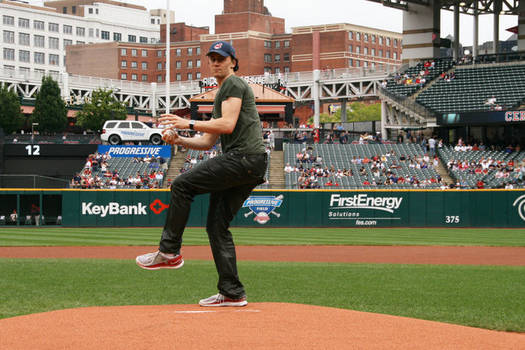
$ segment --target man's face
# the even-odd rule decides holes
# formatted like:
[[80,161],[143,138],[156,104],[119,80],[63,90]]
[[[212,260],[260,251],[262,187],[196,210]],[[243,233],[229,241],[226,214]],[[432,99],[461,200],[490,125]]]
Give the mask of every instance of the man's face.
[[235,65],[235,63],[231,56],[224,57],[217,53],[214,52],[208,55],[208,61],[212,75],[216,78],[222,78],[226,77],[232,73],[233,73],[233,69]]

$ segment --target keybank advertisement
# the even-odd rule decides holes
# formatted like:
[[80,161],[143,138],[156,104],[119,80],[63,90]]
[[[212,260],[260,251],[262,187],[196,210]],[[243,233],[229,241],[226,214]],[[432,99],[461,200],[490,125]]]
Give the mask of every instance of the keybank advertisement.
[[[269,227],[467,227],[525,227],[525,191],[516,190],[496,191],[343,191],[332,192],[318,191],[276,191],[256,190],[241,204],[238,212],[230,226]],[[68,190],[62,192],[63,226],[112,226],[129,227],[164,226],[170,201],[170,192],[166,190]],[[208,210],[209,195],[198,195],[193,201],[188,222],[189,227],[205,227]]]
[[171,155],[171,146],[137,146],[127,145],[121,146],[99,145],[98,148],[98,153],[103,154],[108,153],[112,157],[138,157],[142,158],[147,156],[150,157],[154,156],[157,157],[169,158]]

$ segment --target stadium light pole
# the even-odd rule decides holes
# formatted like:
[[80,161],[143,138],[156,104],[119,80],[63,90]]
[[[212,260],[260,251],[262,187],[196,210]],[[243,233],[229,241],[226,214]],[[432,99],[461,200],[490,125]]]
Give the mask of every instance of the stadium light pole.
[[166,114],[169,114],[170,110],[170,0],[166,0],[166,55],[166,75],[165,82],[166,104]]

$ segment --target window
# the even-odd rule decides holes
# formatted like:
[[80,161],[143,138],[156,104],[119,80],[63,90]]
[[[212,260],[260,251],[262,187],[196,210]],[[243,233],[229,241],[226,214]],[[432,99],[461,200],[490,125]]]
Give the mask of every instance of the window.
[[36,35],[34,35],[34,46],[37,47],[41,47],[41,48],[45,47],[45,41],[44,36]]
[[283,60],[284,62],[288,62],[290,61],[290,57],[289,53],[285,53],[283,56]]
[[371,39],[372,43],[375,43],[376,41],[376,36],[375,35],[371,35]]
[[121,73],[121,80],[127,80],[127,73]]
[[355,61],[355,66],[358,67],[360,67],[360,61],[358,60]]
[[349,52],[352,53],[353,51],[353,45],[349,45]]
[[383,45],[383,37],[380,36],[379,39],[379,45]]
[[264,47],[266,48],[270,48],[272,47],[271,42],[272,41],[264,41]]
[[59,32],[59,24],[57,23],[50,23],[52,22],[48,23],[48,30],[51,32]]
[[272,55],[270,54],[264,54],[264,62],[267,63],[271,63],[272,61]]
[[188,60],[187,63],[187,68],[193,68],[193,62],[192,60]]
[[127,61],[123,60],[122,62],[121,60],[121,66],[122,68],[126,68],[127,66]]
[[30,28],[30,20],[25,18],[19,18],[18,21],[18,26],[22,28]]
[[158,50],[157,53],[157,57],[162,57],[162,50]]
[[59,64],[59,55],[53,54],[49,54],[49,64],[52,65],[58,66]]
[[63,33],[66,34],[72,34],[72,26],[68,25],[63,25]]
[[148,54],[147,50],[141,50],[141,53],[142,57],[147,57],[148,55]]
[[275,61],[276,62],[280,62],[280,54],[276,54],[274,57]]
[[188,73],[187,76],[187,80],[193,80],[193,76],[192,73]]
[[181,56],[181,49],[176,49],[176,56]]
[[360,54],[360,48],[361,50],[360,46],[356,46],[356,53],[359,54]]
[[196,68],[200,68],[201,66],[201,61],[202,60],[198,59],[196,61]]
[[383,54],[383,50],[381,49],[379,49],[378,54],[379,57],[384,57]]
[[127,54],[127,49],[123,48],[121,48],[121,56],[126,56]]
[[162,82],[163,80],[163,76],[161,75],[157,75],[157,82]]
[[85,28],[81,27],[76,27],[76,35],[79,36],[84,37],[85,35]]
[[3,15],[3,24],[5,25],[9,25],[14,26],[14,17],[12,16]]
[[192,56],[193,54],[193,48],[188,48],[187,50],[187,54],[188,56]]
[[181,63],[182,65],[181,61],[176,61],[176,69],[180,69],[182,67]]
[[128,35],[128,42],[136,42],[136,35]]
[[30,72],[30,68],[26,67],[19,67],[19,71],[25,74],[26,74]]
[[354,32],[350,31],[348,33],[348,38],[349,40],[353,40],[353,33]]
[[394,47],[397,47],[398,45],[398,40],[396,39],[394,39]]
[[197,47],[196,50],[196,55],[200,55],[201,54],[201,50],[200,47]]
[[196,79],[201,79],[201,74],[202,73],[198,72],[196,74]]
[[35,20],[33,22],[33,28],[37,30],[44,30],[45,26],[44,28],[44,23],[43,21]]
[[390,38],[386,38],[386,44],[387,46],[391,46],[391,39]]
[[3,51],[3,56],[4,60],[14,60],[15,58],[15,50],[13,49],[8,48],[4,48]]
[[131,50],[131,54],[133,57],[137,57],[138,53],[137,49],[133,49]]
[[142,62],[141,65],[141,69],[145,70],[149,67],[148,66],[147,62]]
[[363,36],[363,40],[366,42],[368,42],[368,34],[365,33]]
[[153,18],[150,19],[151,24],[155,24],[155,19]]
[[93,8],[89,8],[88,10],[89,14],[93,14]]
[[62,12],[63,14],[67,14],[67,7],[63,7]]
[[275,44],[275,48],[280,48],[280,41],[276,41]]
[[131,68],[137,68],[138,66],[136,61],[132,61],[131,64]]
[[371,55],[373,56],[377,55],[376,54],[375,48],[372,48],[371,51]]
[[139,42],[142,43],[148,43],[148,38],[146,37],[140,36],[139,38]]
[[114,32],[113,35],[113,41],[121,42],[122,40],[122,34],[117,32]]
[[6,43],[13,44],[14,42],[14,32],[12,31],[5,31],[4,29],[3,34],[3,42]]
[[19,45],[29,46],[30,44],[30,34],[24,33],[19,33]]
[[177,81],[181,81],[181,74],[179,73],[176,74],[176,79]]
[[286,66],[285,68],[284,66],[284,71],[285,73],[289,73],[290,71],[290,67]]
[[364,47],[364,55],[368,55],[368,47]]
[[59,49],[59,38],[51,37],[49,37],[49,48],[52,49]]
[[158,62],[157,65],[157,70],[162,70],[163,69],[163,65],[162,62]]
[[93,28],[89,28],[88,31],[88,36],[90,37],[94,37],[94,30]]
[[390,51],[386,51],[386,58],[390,58]]
[[110,32],[108,31],[101,31],[101,39],[106,40],[110,40]]
[[72,6],[72,14],[76,14],[76,6]]
[[148,79],[148,75],[146,74],[142,74],[141,77],[142,82],[143,81],[147,81]]
[[281,68],[277,67],[275,69],[275,74],[279,74],[280,73],[280,69]]
[[286,40],[285,42],[284,40],[284,47],[289,47],[290,45],[290,41]]
[[267,73],[271,74],[272,69],[270,68],[272,67],[264,67],[264,73]]
[[44,64],[45,62],[45,57],[44,53],[40,52],[35,52],[34,55],[34,63],[37,64]]
[[70,45],[72,45],[72,40],[66,39],[64,39],[63,42],[64,48]]
[[366,61],[364,61],[364,67],[368,67],[368,62]]
[[348,65],[349,67],[353,67],[353,59],[349,59],[348,61]]
[[398,53],[396,52],[393,53],[393,57],[396,61],[398,58]]
[[81,44],[85,44],[85,42],[83,41],[78,41],[77,39],[76,43],[77,45]]
[[361,34],[358,32],[356,32],[356,40],[359,41],[361,40]]
[[131,76],[131,80],[136,81],[138,80],[138,78],[137,74],[132,74]]

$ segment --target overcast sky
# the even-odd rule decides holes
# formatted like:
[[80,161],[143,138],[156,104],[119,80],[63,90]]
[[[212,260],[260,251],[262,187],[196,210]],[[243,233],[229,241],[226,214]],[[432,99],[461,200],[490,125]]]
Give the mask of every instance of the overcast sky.
[[[293,27],[320,24],[343,23],[349,23],[400,32],[402,31],[402,11],[385,7],[380,4],[362,0],[264,0],[265,5],[273,16],[284,18],[287,32]],[[223,12],[223,0],[170,0],[170,6],[175,12],[176,21],[198,26],[210,26],[210,32],[214,34],[214,15]],[[471,16],[461,16],[461,26],[460,39],[463,45],[472,45],[473,22]],[[483,14],[480,18],[480,44],[493,39],[492,28],[492,16]],[[517,25],[517,16],[501,16],[500,40],[506,40],[511,34],[505,29]],[[453,33],[453,24],[452,11],[442,11],[442,38]],[[148,8],[166,8],[166,0],[128,0],[128,2],[142,5]]]

